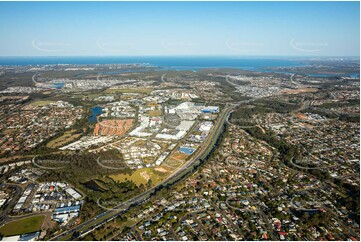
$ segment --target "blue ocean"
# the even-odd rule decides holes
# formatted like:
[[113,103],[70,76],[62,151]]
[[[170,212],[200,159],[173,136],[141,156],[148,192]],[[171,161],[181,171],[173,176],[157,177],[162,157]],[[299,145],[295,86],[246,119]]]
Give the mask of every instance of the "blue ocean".
[[284,58],[247,58],[225,57],[203,57],[185,56],[179,57],[175,56],[159,57],[116,57],[109,56],[105,57],[0,57],[0,65],[16,66],[33,65],[71,64],[87,65],[88,64],[139,64],[157,67],[161,69],[176,70],[195,70],[205,68],[226,68],[249,69],[257,69],[271,67],[303,66],[307,64],[300,61]]
[[[278,67],[294,67],[307,66],[308,64],[307,59],[279,57],[267,57],[263,58],[259,57],[251,57],[209,56],[205,57],[189,56],[142,56],[136,57],[132,56],[128,57],[124,56],[95,56],[85,56],[81,57],[0,57],[0,66],[20,66],[33,65],[31,66],[44,65],[71,64],[83,65],[104,64],[139,64],[145,66],[152,67],[156,70],[179,70],[177,71],[188,70],[195,71],[206,68],[228,68],[264,72],[273,72],[287,74],[294,74],[291,72],[286,72],[275,70],[267,70],[267,68]],[[339,76],[343,76],[345,75],[329,74],[317,74],[309,73],[308,75],[328,77]],[[102,74],[116,74],[124,72],[130,72],[135,71],[132,69],[104,73]],[[348,75],[355,78],[359,77],[359,73],[353,73]],[[136,71],[145,71],[139,69]]]

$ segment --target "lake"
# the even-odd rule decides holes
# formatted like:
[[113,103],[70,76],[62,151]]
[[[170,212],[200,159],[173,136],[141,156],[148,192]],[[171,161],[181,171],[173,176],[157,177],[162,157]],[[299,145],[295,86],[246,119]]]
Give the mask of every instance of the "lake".
[[103,114],[102,113],[102,108],[98,106],[94,106],[96,107],[92,107],[91,110],[92,114],[89,118],[89,122],[92,123],[96,122],[97,121],[97,117],[96,119],[97,115]]

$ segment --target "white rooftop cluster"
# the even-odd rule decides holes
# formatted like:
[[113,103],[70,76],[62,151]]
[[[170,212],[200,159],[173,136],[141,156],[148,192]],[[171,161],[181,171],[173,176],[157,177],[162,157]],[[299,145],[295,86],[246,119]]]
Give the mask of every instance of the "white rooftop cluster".
[[213,125],[213,123],[211,122],[203,122],[200,127],[199,130],[199,131],[203,132],[204,131],[210,131]]
[[156,135],[156,138],[165,139],[178,140],[184,137],[188,130],[192,127],[195,122],[193,121],[181,121],[181,122],[175,129],[179,131],[175,134],[172,134],[166,133],[170,131],[168,129],[164,129],[163,128],[162,133]]
[[168,110],[169,114],[176,113],[181,119],[192,120],[196,119],[201,112],[199,107],[197,106],[192,102],[183,102],[176,107]]
[[116,102],[108,103],[104,105],[101,106],[103,107],[102,110],[103,113],[98,116],[100,117],[107,117],[126,118],[131,118],[135,117],[136,110],[132,107],[131,107],[129,102],[125,101],[120,101]]
[[140,125],[131,132],[130,131],[130,135],[140,137],[147,137],[152,135],[152,133],[146,132],[143,131],[149,126],[149,124],[150,118],[147,116],[142,116],[144,115],[140,116],[139,117]]
[[61,147],[60,150],[77,150],[86,149],[94,145],[97,145],[105,143],[110,141],[114,138],[111,136],[86,136],[79,140],[65,146]]

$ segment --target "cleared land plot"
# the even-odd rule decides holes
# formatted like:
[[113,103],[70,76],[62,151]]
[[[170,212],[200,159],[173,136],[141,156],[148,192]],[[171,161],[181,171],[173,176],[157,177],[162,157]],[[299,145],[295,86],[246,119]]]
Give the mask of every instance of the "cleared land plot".
[[161,116],[162,112],[161,110],[150,110],[149,112],[148,110],[148,114],[150,117]]
[[171,172],[175,169],[173,168],[168,167],[164,165],[163,166],[155,167],[154,170],[161,173],[166,173]]
[[171,167],[173,169],[178,167],[184,163],[183,161],[180,161],[172,159],[168,159],[167,161],[163,163],[163,166]]
[[117,88],[113,89],[109,88],[104,91],[104,93],[143,93],[148,94],[152,92],[153,91],[152,89],[142,88],[119,88],[119,89]]
[[185,163],[186,161],[189,157],[190,156],[179,152],[178,150],[171,155],[169,157],[166,161],[162,163],[162,166],[168,169],[169,170],[173,170],[178,167]]
[[292,94],[304,93],[309,92],[316,92],[319,90],[316,88],[299,88],[301,89],[287,90],[282,91],[283,93]]
[[153,102],[148,102],[146,105],[149,107],[153,107],[158,106],[160,105],[156,102],[151,101]]
[[132,181],[138,186],[142,184],[147,184],[149,178],[150,180],[151,178],[152,184],[156,184],[162,180],[166,177],[168,173],[164,173],[164,175],[158,174],[154,171],[154,168],[142,168],[135,171],[130,175],[121,173],[121,174],[112,175],[109,177],[116,181],[120,182],[124,182],[128,180]]
[[187,159],[190,155],[176,151],[175,153],[170,156],[170,160],[174,160],[179,162],[183,162],[187,160]]
[[39,216],[34,216],[22,219],[17,220],[6,224],[1,227],[0,228],[0,233],[4,235],[5,236],[9,236],[22,234],[26,233],[35,232],[41,230],[42,225],[46,216],[47,215],[37,215]]
[[298,112],[293,114],[295,115],[293,116],[297,116],[295,117],[302,119],[307,119],[308,118],[305,114]]
[[61,136],[52,140],[46,144],[47,147],[52,148],[57,148],[63,146],[68,143],[73,141],[77,139],[82,135],[80,134],[74,134],[72,133],[76,131],[74,130],[69,130],[71,131],[67,131]]
[[132,127],[133,123],[133,119],[117,120],[119,119],[115,120],[104,120],[99,123],[96,124],[94,131],[94,135],[114,135],[121,136],[123,135]]

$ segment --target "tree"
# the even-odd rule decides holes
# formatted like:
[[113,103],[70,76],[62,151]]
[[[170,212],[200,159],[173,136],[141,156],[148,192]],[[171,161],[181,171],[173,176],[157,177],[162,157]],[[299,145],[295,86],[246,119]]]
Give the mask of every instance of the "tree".
[[73,233],[71,237],[73,239],[75,239],[79,237],[80,236],[80,232],[77,231],[73,232]]
[[152,180],[150,178],[147,182],[147,187],[148,189],[151,188],[152,184]]

